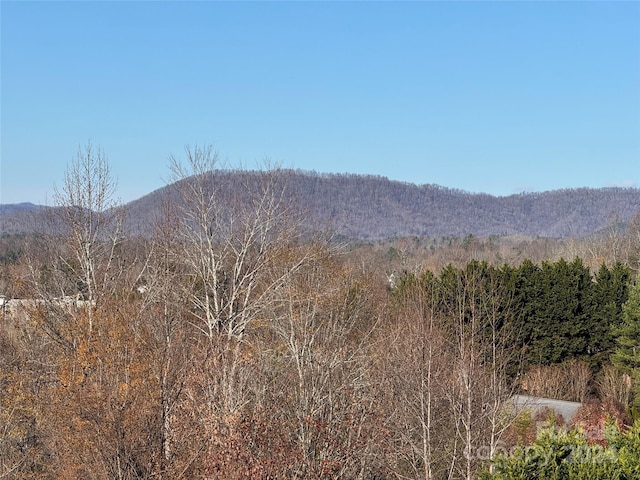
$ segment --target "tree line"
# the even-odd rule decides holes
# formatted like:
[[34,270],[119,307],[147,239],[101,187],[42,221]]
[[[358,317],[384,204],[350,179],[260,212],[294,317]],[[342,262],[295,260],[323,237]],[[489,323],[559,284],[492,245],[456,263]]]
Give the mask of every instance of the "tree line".
[[[632,274],[628,266],[618,262],[611,266],[603,264],[593,275],[579,257],[570,262],[563,259],[535,264],[527,259],[517,266],[506,265],[497,266],[481,261],[472,260],[463,267],[446,266],[437,276],[429,270],[419,275],[408,274],[401,278],[392,295],[398,300],[413,295],[416,289],[433,292],[431,308],[443,318],[451,318],[453,303],[464,302],[457,306],[467,323],[475,313],[484,316],[495,315],[500,335],[509,339],[508,347],[518,355],[517,369],[525,371],[536,365],[549,365],[573,359],[586,361],[597,372],[616,349],[615,330],[622,323],[622,306],[626,302]],[[482,304],[489,299],[490,305]]]

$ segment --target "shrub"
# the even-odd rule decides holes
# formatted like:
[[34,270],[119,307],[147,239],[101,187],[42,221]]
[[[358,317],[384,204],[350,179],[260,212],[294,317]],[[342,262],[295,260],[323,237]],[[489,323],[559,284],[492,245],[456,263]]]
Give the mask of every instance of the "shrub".
[[532,445],[515,447],[510,453],[497,455],[492,464],[492,469],[480,472],[479,480],[524,480],[537,479],[560,480],[595,480],[636,479],[640,478],[640,421],[624,431],[616,422],[611,422],[606,425],[603,444],[590,444],[581,429],[558,429],[551,423],[539,431],[536,441]]

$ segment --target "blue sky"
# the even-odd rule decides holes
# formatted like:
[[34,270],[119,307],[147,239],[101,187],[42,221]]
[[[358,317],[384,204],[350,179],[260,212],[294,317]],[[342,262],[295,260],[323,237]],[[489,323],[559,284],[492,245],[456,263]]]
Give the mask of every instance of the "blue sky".
[[640,186],[640,2],[156,2],[0,2],[1,27],[1,156],[0,203],[50,202],[54,184],[60,185],[65,167],[88,140],[105,151],[119,183],[119,196],[127,202],[166,184],[169,155],[182,156],[185,145],[212,144],[231,165],[253,168],[266,158],[285,167],[325,172],[374,174],[418,184],[429,183],[497,195],[575,187]]

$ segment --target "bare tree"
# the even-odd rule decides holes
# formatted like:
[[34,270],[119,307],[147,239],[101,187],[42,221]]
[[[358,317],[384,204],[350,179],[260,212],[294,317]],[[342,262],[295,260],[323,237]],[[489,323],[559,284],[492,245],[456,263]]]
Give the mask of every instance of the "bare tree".
[[331,256],[325,254],[324,258],[305,266],[282,290],[273,315],[273,330],[279,343],[285,350],[286,368],[282,376],[290,384],[281,386],[287,389],[288,416],[292,421],[296,450],[294,472],[298,478],[366,478],[373,467],[374,441],[380,433],[379,425],[374,424],[375,398],[368,359],[370,340],[377,323],[376,315],[368,303],[367,287],[354,280]]
[[[488,424],[488,429],[489,460],[493,460],[506,432],[515,420],[515,412],[505,407],[509,399],[515,394],[515,383],[509,380],[509,375],[517,372],[521,353],[514,349],[513,342],[514,335],[511,310],[512,302],[508,287],[500,278],[499,271],[491,268],[487,274],[482,279],[482,290],[480,298],[480,308],[485,332],[484,345],[484,369],[488,370],[488,382],[485,399],[483,405],[483,413]],[[493,469],[492,463],[489,468]]]
[[193,342],[196,347],[191,351],[198,359],[185,390],[185,400],[202,420],[203,436],[210,439],[204,461],[205,468],[210,472],[231,471],[225,459],[230,455],[242,456],[237,452],[229,453],[241,443],[241,429],[246,428],[248,415],[260,394],[255,382],[259,375],[259,365],[255,363],[254,331],[269,324],[274,303],[291,278],[316,255],[314,249],[303,246],[301,222],[287,195],[285,173],[272,167],[256,172],[222,170],[218,155],[211,146],[185,149],[186,157],[183,162],[172,156],[171,163],[174,183],[170,192],[177,221],[174,239],[169,247],[178,275],[173,283],[186,301],[189,322],[200,335]]
[[[248,172],[242,184],[229,184],[230,175],[219,168],[218,154],[210,147],[186,148],[185,166],[172,156],[171,165],[175,182],[175,196],[182,224],[180,230],[180,256],[185,265],[191,282],[185,292],[191,300],[198,327],[209,339],[222,332],[231,338],[241,339],[250,323],[258,318],[268,303],[271,293],[305,262],[304,258],[289,258],[289,245],[295,245],[301,233],[294,211],[287,200],[282,172],[273,168],[262,172]],[[284,258],[288,261],[285,265],[279,264]]]
[[452,270],[446,300],[449,347],[453,357],[448,395],[458,440],[462,449],[454,448],[451,467],[463,478],[470,480],[474,478],[476,471],[482,460],[488,460],[495,454],[500,441],[513,418],[509,416],[505,406],[512,393],[511,383],[507,380],[509,369],[517,362],[517,352],[510,351],[510,333],[508,323],[508,301],[494,269],[487,268],[487,263],[470,262],[465,269],[457,273]]
[[[90,307],[88,311],[89,333],[93,328],[93,310],[107,290],[112,292],[125,268],[124,262],[118,260],[118,248],[123,238],[124,209],[115,199],[116,183],[112,176],[105,154],[88,143],[85,147],[79,148],[76,158],[67,167],[62,188],[55,191],[54,199],[56,207],[49,219],[42,243],[32,246],[30,260],[32,282],[39,297],[49,300],[54,296],[72,301],[80,300]],[[34,257],[34,253],[40,256],[40,264],[44,260],[47,270],[43,270]]]
[[453,358],[448,348],[448,337],[438,307],[438,299],[435,277],[428,272],[418,277],[410,275],[402,279],[400,287],[394,292],[395,308],[398,316],[397,323],[384,333],[384,351],[380,355],[381,361],[387,371],[384,380],[389,384],[381,388],[390,391],[389,422],[393,435],[393,472],[399,478],[419,478],[424,479],[447,478],[449,473],[451,433],[446,427],[452,420],[446,394],[449,387],[450,370]]
[[186,386],[193,371],[192,366],[194,351],[192,328],[184,321],[188,314],[189,303],[181,294],[180,284],[181,278],[180,264],[174,256],[177,233],[180,224],[173,206],[168,200],[162,204],[162,217],[156,222],[147,264],[135,290],[135,296],[139,298],[147,330],[147,340],[150,351],[150,369],[158,395],[153,397],[157,414],[157,423],[153,425],[156,457],[158,461],[157,478],[177,479],[193,475],[203,447],[200,436],[187,417],[178,413],[184,401]]

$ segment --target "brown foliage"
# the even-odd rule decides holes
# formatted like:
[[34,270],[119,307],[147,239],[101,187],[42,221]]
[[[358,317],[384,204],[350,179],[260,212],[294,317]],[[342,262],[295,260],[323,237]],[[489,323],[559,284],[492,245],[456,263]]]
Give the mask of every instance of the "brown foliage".
[[592,378],[591,370],[586,363],[572,359],[561,364],[555,365],[534,367],[527,372],[521,380],[521,388],[531,395],[555,399],[579,402],[583,402],[589,391]]
[[612,365],[605,365],[599,374],[596,385],[599,398],[604,401],[611,401],[625,406],[630,404],[631,396],[631,378],[628,374],[621,372]]
[[150,364],[144,343],[145,339],[133,305],[122,304],[94,312],[91,333],[85,312],[81,312],[74,318],[68,318],[66,328],[73,331],[72,349],[60,348],[54,356],[57,381],[50,391],[48,428],[56,432],[55,450],[59,459],[59,468],[66,478],[133,478],[151,474],[158,459],[153,447],[153,435],[148,429],[158,420],[151,404],[157,391],[151,381]]
[[595,444],[606,445],[605,431],[607,424],[611,422],[616,423],[619,428],[629,424],[629,419],[622,404],[613,400],[607,400],[605,401],[589,401],[579,408],[571,422],[571,426],[580,428],[583,432],[587,440],[591,444]]

